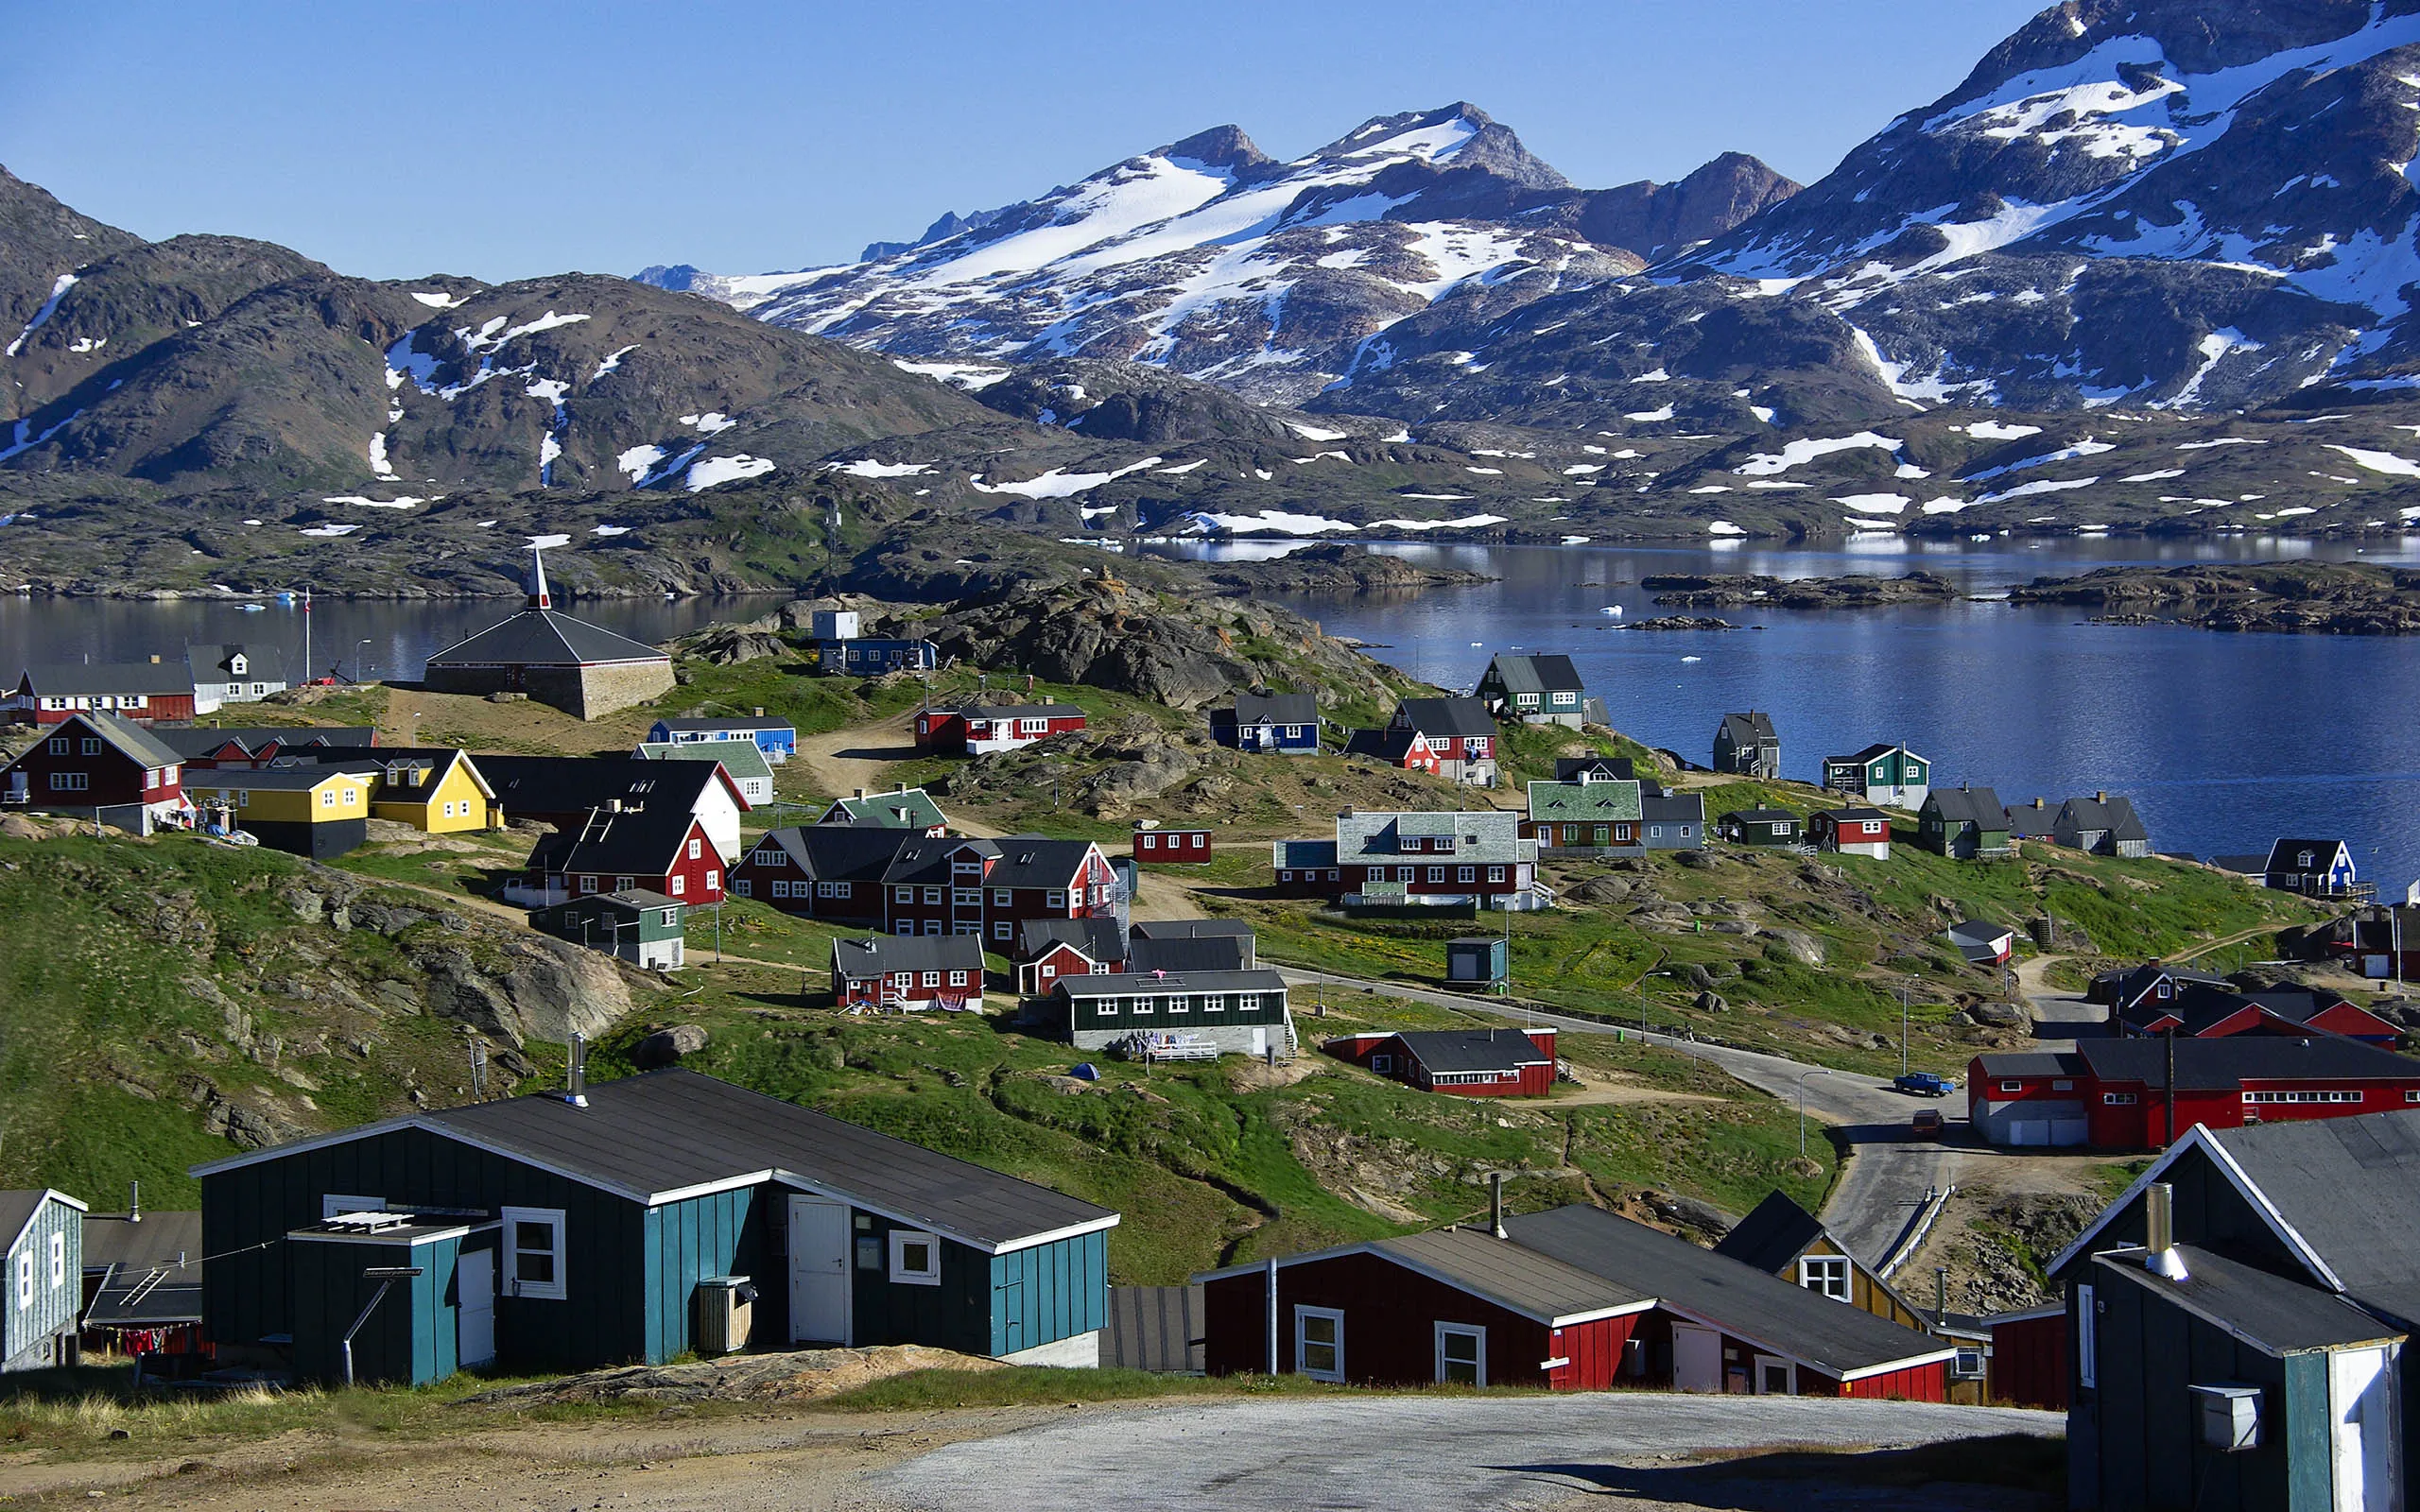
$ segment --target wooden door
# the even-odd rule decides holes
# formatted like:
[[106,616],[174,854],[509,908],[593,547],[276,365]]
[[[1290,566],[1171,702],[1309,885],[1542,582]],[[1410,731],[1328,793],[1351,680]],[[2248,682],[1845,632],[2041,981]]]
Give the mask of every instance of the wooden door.
[[791,1342],[850,1343],[850,1214],[846,1205],[825,1199],[795,1194],[789,1198],[787,1233]]

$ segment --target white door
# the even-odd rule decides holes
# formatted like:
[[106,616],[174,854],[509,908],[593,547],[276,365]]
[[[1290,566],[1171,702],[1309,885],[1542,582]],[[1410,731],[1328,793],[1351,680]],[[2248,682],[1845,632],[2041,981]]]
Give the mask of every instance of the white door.
[[461,1251],[458,1260],[458,1364],[469,1367],[489,1364],[494,1359],[495,1255],[489,1249]]
[[1721,1335],[1716,1331],[1686,1324],[1672,1324],[1674,1373],[1674,1387],[1679,1391],[1719,1393],[1723,1390]]
[[849,1343],[850,1225],[847,1206],[820,1198],[793,1194],[789,1199],[788,1245],[791,1342]]
[[2334,1512],[2395,1512],[2400,1505],[2395,1460],[2400,1427],[2395,1377],[2386,1348],[2340,1351],[2329,1356],[2333,1450]]
[[1754,1357],[1754,1393],[1760,1395],[1795,1395],[1794,1366],[1789,1362],[1774,1356],[1759,1354]]

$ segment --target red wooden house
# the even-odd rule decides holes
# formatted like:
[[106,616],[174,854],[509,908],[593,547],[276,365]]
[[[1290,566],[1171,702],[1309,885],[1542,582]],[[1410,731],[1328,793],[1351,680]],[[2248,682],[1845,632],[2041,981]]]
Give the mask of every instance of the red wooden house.
[[0,795],[9,806],[104,818],[126,829],[147,833],[151,824],[190,811],[182,787],[182,767],[179,755],[140,727],[108,714],[74,713],[50,728],[41,739],[0,772]]
[[1127,931],[1113,914],[1094,918],[1026,920],[1017,927],[1015,948],[1017,980],[1020,993],[1032,998],[1046,995],[1061,976],[1112,974],[1124,971],[1131,953]]
[[967,706],[925,709],[916,715],[914,744],[920,753],[972,756],[1022,747],[1053,736],[1083,731],[1087,718],[1081,708],[1046,701],[1037,705]]
[[1123,894],[1107,857],[1094,842],[1019,834],[994,839],[935,838],[908,834],[883,877],[886,927],[893,935],[978,934],[1004,946],[1014,939],[1018,924],[1028,919],[1089,918],[1118,913]]
[[2112,1022],[2121,1035],[2155,1037],[2172,1033],[2193,1038],[2221,1038],[2238,1035],[2304,1037],[2315,1032],[2342,1036],[2382,1046],[2394,1046],[2401,1037],[2400,1027],[2330,991],[2292,988],[2245,992],[2223,990],[2202,984],[2186,984],[2166,999],[2142,999],[2113,1013]]
[[598,808],[578,828],[549,834],[538,843],[527,864],[526,891],[554,901],[596,893],[648,889],[677,900],[694,908],[717,902],[723,894],[724,859],[702,821],[685,809],[666,805],[633,809]]
[[[1945,1400],[1952,1349],[1922,1334],[1652,1228],[1590,1207],[1573,1206],[1478,1227],[1414,1234],[1222,1269],[1196,1278],[1204,1287],[1205,1368],[1214,1375],[1274,1369],[1338,1383],[1381,1386],[1436,1383],[1585,1391],[1622,1387]],[[1273,1362],[1270,1311],[1272,1288],[1277,1311]]]
[[984,968],[982,943],[969,935],[907,938],[876,936],[834,941],[832,977],[837,1007],[853,1010],[890,1011],[979,1011],[983,1005]]
[[187,766],[199,768],[266,766],[285,755],[310,761],[339,750],[357,751],[377,747],[374,727],[295,727],[242,728],[154,726],[152,732],[163,744],[181,753]]
[[1517,908],[1541,905],[1546,900],[1535,887],[1539,842],[1520,837],[1521,815],[1515,811],[1394,812],[1346,810],[1337,816],[1335,841],[1279,840],[1272,843],[1272,863],[1280,891],[1337,899],[1348,905],[1468,905]]
[[11,723],[57,724],[78,713],[98,713],[144,723],[159,720],[187,721],[196,717],[195,693],[191,672],[182,658],[172,663],[156,655],[147,662],[125,663],[55,663],[27,666],[3,702]]
[[2304,1038],[2238,1035],[2217,1038],[2083,1040],[2072,1052],[1978,1056],[1969,1066],[1970,1123],[1987,1142],[2006,1145],[2081,1145],[2110,1150],[2162,1149],[2170,1138],[2168,1065],[2172,1051],[2175,1075],[2173,1134],[2181,1136],[2198,1124],[2221,1130],[2254,1124],[2338,1117],[2420,1107],[2420,1062],[2342,1036],[2317,1034]]
[[1204,864],[1212,857],[1212,831],[1207,827],[1167,828],[1153,821],[1137,821],[1132,835],[1132,855],[1138,864]]
[[1321,1047],[1324,1053],[1424,1091],[1464,1096],[1543,1096],[1551,1093],[1556,1074],[1556,1030],[1549,1028],[1363,1033],[1329,1040]]
[[1426,771],[1466,785],[1492,786],[1496,782],[1499,731],[1484,704],[1474,696],[1401,699],[1385,730],[1358,735],[1351,747],[1404,768]]

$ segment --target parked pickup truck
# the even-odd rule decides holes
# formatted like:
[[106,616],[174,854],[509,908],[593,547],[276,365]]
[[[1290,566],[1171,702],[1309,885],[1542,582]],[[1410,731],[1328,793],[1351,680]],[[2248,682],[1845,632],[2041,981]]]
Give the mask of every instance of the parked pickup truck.
[[1918,1072],[1906,1074],[1894,1078],[1893,1085],[1895,1090],[1912,1095],[1931,1097],[1945,1097],[1958,1089],[1955,1080],[1934,1074]]
[[1911,1133],[1918,1138],[1939,1139],[1943,1135],[1945,1125],[1944,1115],[1937,1109],[1926,1108],[1914,1113],[1911,1120]]

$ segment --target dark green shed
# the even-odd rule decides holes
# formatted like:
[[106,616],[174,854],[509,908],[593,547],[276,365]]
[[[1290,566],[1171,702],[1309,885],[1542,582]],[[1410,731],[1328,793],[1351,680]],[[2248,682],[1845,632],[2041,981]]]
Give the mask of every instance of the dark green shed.
[[692,1072],[675,1069],[594,1085],[579,1104],[558,1093],[430,1111],[201,1166],[206,1336],[222,1346],[289,1349],[298,1373],[330,1379],[341,1364],[322,1339],[340,1314],[337,1338],[369,1296],[370,1242],[331,1221],[346,1213],[410,1214],[408,1249],[429,1253],[405,1308],[401,1280],[365,1329],[378,1353],[355,1342],[361,1379],[434,1380],[479,1355],[463,1342],[490,1330],[495,1366],[508,1370],[552,1370],[674,1358],[694,1347],[700,1281],[740,1275],[760,1288],[752,1345],[916,1343],[1051,1364],[1095,1364],[1107,1312],[1105,1238],[1115,1212]]

